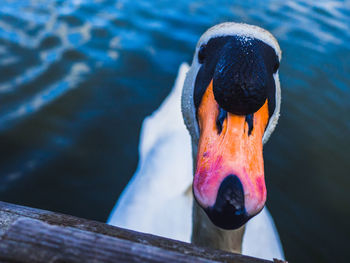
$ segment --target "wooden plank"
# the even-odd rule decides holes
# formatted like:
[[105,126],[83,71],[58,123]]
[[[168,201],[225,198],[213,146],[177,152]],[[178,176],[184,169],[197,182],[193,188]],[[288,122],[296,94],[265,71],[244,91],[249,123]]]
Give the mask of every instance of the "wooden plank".
[[111,226],[103,223],[47,211],[0,202],[0,262],[114,262],[118,261],[127,262],[222,262],[249,263],[268,263],[268,261],[222,251],[198,247],[191,244]]
[[20,218],[14,223],[3,237],[0,244],[0,259],[5,261],[14,262],[26,262],[24,263],[37,262],[43,263],[52,262],[105,262],[107,263],[118,262],[197,262],[201,263],[214,262],[211,260],[192,256],[148,245],[86,231],[70,227],[66,227],[50,225],[41,221],[27,218]]

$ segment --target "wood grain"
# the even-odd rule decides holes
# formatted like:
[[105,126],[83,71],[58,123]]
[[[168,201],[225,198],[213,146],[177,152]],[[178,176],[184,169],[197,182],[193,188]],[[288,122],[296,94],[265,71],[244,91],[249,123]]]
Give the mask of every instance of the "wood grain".
[[207,248],[198,247],[191,244],[111,226],[103,223],[33,208],[21,206],[0,202],[0,262],[53,262],[57,263],[70,262],[224,262],[247,263],[268,263],[268,261]]

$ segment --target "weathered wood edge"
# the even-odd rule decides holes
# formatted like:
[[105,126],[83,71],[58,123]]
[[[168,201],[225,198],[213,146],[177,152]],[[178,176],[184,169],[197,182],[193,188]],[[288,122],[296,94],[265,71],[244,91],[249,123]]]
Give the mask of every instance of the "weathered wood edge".
[[[207,260],[223,262],[248,263],[267,263],[272,261],[268,261],[240,255],[207,248],[198,247],[191,244],[139,232],[124,229],[108,225],[103,223],[62,214],[43,210],[6,203],[0,201],[0,239],[1,243],[7,237],[11,235],[11,231],[19,231],[19,223],[23,218],[36,219],[33,221],[40,221],[44,224],[63,228],[60,231],[67,234],[65,228],[74,233],[79,230],[85,233],[90,232],[108,237],[115,239],[116,243],[123,239],[126,243],[131,242],[141,244],[148,247],[153,247],[164,250],[189,256],[189,257],[202,258],[204,261]],[[4,260],[0,254],[0,263]],[[13,261],[17,263],[22,261]]]
[[114,237],[70,227],[66,227],[48,224],[39,220],[28,218],[20,218],[15,221],[4,235],[0,245],[0,258],[4,261],[29,263],[34,262],[44,263],[51,262],[59,263],[66,262],[103,262],[107,263],[122,262],[137,262],[141,263],[168,262],[190,262],[209,263],[214,261],[203,258],[191,256],[177,252]]

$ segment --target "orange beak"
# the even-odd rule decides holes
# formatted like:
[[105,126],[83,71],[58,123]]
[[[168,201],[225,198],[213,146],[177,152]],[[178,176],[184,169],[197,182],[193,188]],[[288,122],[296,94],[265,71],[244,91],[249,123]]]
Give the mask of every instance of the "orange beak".
[[228,229],[234,229],[244,224],[247,220],[261,211],[264,206],[266,199],[266,190],[264,176],[263,149],[262,140],[269,117],[267,99],[263,106],[256,112],[251,115],[248,121],[246,116],[235,115],[228,112],[220,127],[218,127],[218,120],[220,112],[220,108],[214,97],[213,90],[212,81],[211,81],[204,94],[200,105],[197,112],[197,117],[200,130],[200,137],[198,147],[197,160],[193,186],[194,195],[198,203],[202,206],[214,223],[220,227]]

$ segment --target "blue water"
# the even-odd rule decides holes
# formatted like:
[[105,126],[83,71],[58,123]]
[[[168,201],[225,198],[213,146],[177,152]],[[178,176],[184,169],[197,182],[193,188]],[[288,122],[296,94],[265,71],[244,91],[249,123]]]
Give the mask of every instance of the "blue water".
[[210,26],[225,21],[244,22],[261,26],[271,31],[279,41],[283,52],[280,74],[282,89],[282,109],[278,127],[264,150],[266,179],[268,190],[268,205],[274,217],[284,246],[287,259],[291,262],[347,262],[350,231],[349,221],[350,155],[350,1],[344,1],[162,1],[18,1],[2,1],[0,8],[0,200],[52,210],[87,218],[104,221],[120,193],[135,170],[138,160],[137,149],[140,126],[144,117],[154,111],[169,92],[175,78],[179,64],[183,61],[191,61],[195,45],[201,34]]

